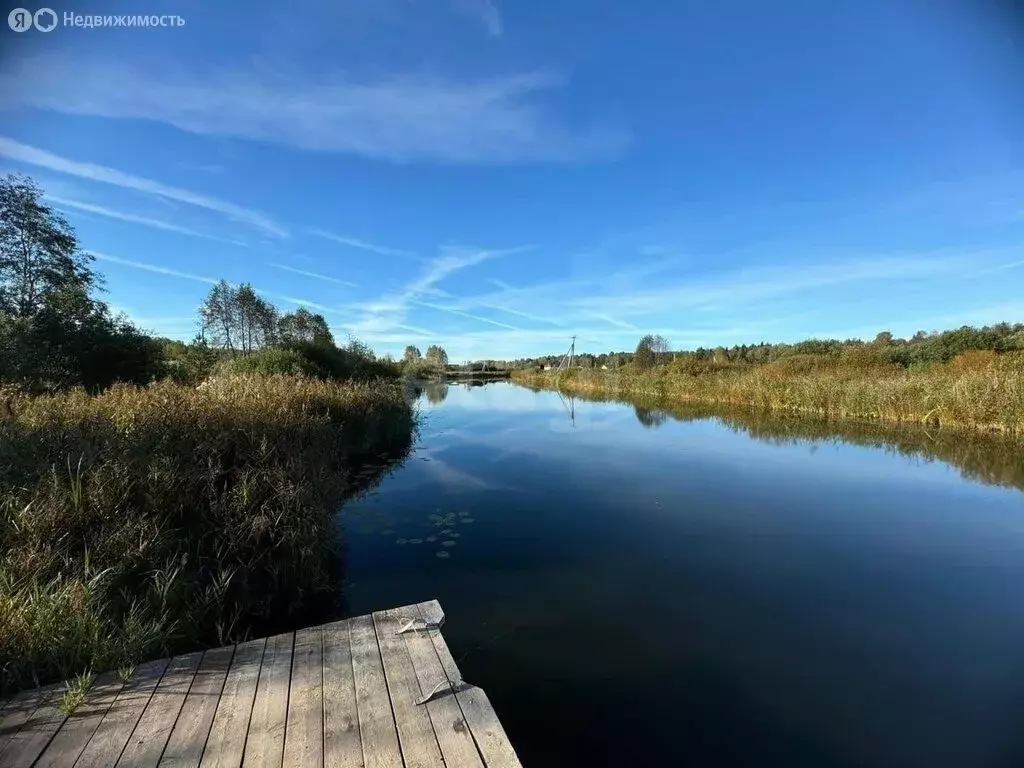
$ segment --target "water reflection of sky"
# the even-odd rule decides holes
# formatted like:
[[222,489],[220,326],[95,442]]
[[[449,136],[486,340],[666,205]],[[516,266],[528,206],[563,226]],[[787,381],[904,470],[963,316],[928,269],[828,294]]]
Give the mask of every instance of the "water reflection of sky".
[[[967,481],[950,465],[849,443],[757,441],[714,420],[660,421],[626,404],[560,400],[556,394],[496,384],[472,388],[454,386],[424,402],[421,442],[408,461],[373,494],[342,513],[351,608],[360,611],[437,597],[450,615],[449,640],[464,652],[482,643],[462,664],[467,677],[485,687],[531,765],[556,765],[570,758],[545,751],[539,721],[557,721],[566,705],[579,710],[572,724],[560,721],[566,737],[595,745],[592,759],[637,764],[742,764],[754,754],[796,765],[984,765],[998,750],[1022,746],[1013,717],[1024,695],[1024,609],[1015,596],[1024,580],[1024,496],[1019,491]],[[728,747],[707,738],[716,729],[731,734]],[[632,738],[614,739],[625,723],[633,727]],[[648,752],[631,753],[639,737]],[[537,705],[548,694],[563,702]]]

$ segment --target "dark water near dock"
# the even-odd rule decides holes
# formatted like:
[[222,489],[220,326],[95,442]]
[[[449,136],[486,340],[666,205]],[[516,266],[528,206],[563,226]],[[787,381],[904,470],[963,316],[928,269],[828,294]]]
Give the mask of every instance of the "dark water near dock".
[[993,438],[681,408],[668,412],[651,405],[576,401],[503,382],[479,387],[433,384],[421,398],[424,417],[418,449],[374,493],[344,510],[340,518],[346,545],[345,595],[353,614],[437,597],[448,614],[445,635],[466,678],[486,690],[525,766],[608,765],[793,766],[1020,766],[1024,764],[1024,461],[1018,443]]

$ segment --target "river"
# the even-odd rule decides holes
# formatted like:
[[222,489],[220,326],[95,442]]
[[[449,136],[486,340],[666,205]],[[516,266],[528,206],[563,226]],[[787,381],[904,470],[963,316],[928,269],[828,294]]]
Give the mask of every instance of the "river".
[[422,426],[417,449],[377,489],[339,514],[345,548],[343,578],[348,611],[356,614],[437,597],[446,612],[445,636],[467,680],[485,689],[526,767],[579,765],[823,766],[1021,766],[1024,758],[1024,457],[1013,442],[875,425],[844,425],[705,410],[575,400],[502,382],[484,386],[432,385],[421,395]]

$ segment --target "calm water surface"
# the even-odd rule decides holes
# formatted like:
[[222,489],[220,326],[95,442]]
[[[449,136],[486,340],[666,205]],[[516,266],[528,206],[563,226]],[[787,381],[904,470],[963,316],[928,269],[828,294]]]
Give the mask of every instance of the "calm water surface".
[[478,387],[433,385],[422,397],[423,426],[418,448],[374,493],[342,511],[346,596],[352,614],[437,598],[448,613],[445,635],[467,680],[485,688],[527,768],[570,765],[823,766],[1024,766],[1024,494],[1015,486],[1024,475],[1021,455],[928,434],[839,438],[829,428],[794,422],[754,423],[614,403],[584,402],[501,383]]

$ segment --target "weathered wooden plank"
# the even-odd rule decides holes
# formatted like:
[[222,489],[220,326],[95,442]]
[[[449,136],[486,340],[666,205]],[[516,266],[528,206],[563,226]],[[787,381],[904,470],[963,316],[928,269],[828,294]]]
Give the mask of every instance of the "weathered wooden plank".
[[293,656],[283,765],[287,768],[322,768],[324,763],[322,630],[319,626],[296,632]]
[[116,765],[128,768],[153,768],[158,765],[168,739],[173,729],[203,655],[201,651],[173,658],[156,688]]
[[201,760],[217,708],[234,650],[233,645],[205,652],[158,765],[162,768],[197,768]]
[[[429,628],[415,628],[402,634],[410,658],[418,681],[421,694],[420,700],[430,697],[423,706],[427,711],[446,765],[462,768],[482,768],[483,764],[478,750],[455,695],[455,687],[448,679],[433,645],[432,635],[440,630]],[[399,609],[395,611],[397,624],[402,628],[411,620],[422,620],[422,615],[417,605],[409,609]]]
[[23,690],[9,700],[3,710],[0,710],[0,757],[5,752],[7,747],[24,725],[52,692],[52,688],[36,688]]
[[139,665],[135,670],[116,698],[76,763],[74,768],[113,768],[132,735],[169,663],[168,658]]
[[39,704],[28,718],[6,743],[5,747],[0,754],[0,768],[28,768],[43,751],[66,718],[61,707],[63,686],[51,686],[41,692]]
[[444,764],[432,724],[426,709],[418,704],[422,697],[413,663],[406,648],[404,638],[396,633],[401,627],[396,611],[374,612],[372,616],[376,631],[399,738],[403,758],[407,768],[443,768]]
[[243,762],[247,767],[278,768],[282,767],[294,634],[288,633],[268,639],[257,686]]
[[[456,698],[486,766],[490,768],[521,768],[521,764],[488,698],[482,689],[464,683],[456,664],[440,632],[430,632],[432,641],[440,662],[449,680],[457,689]],[[426,624],[439,625],[443,622],[444,614],[438,602],[434,600],[416,606]]]
[[361,744],[366,768],[402,768],[403,763],[394,716],[391,705],[378,642],[371,615],[349,619],[349,626],[352,662]]
[[331,768],[362,768],[363,763],[349,633],[349,625],[346,620],[323,626],[323,688],[325,764]]
[[266,644],[266,638],[239,644],[236,648],[220,699],[201,764],[202,768],[237,768],[241,766],[261,665]]
[[73,765],[86,747],[123,687],[123,683],[116,672],[107,672],[97,677],[83,701],[65,721],[35,764],[40,768],[53,768]]

